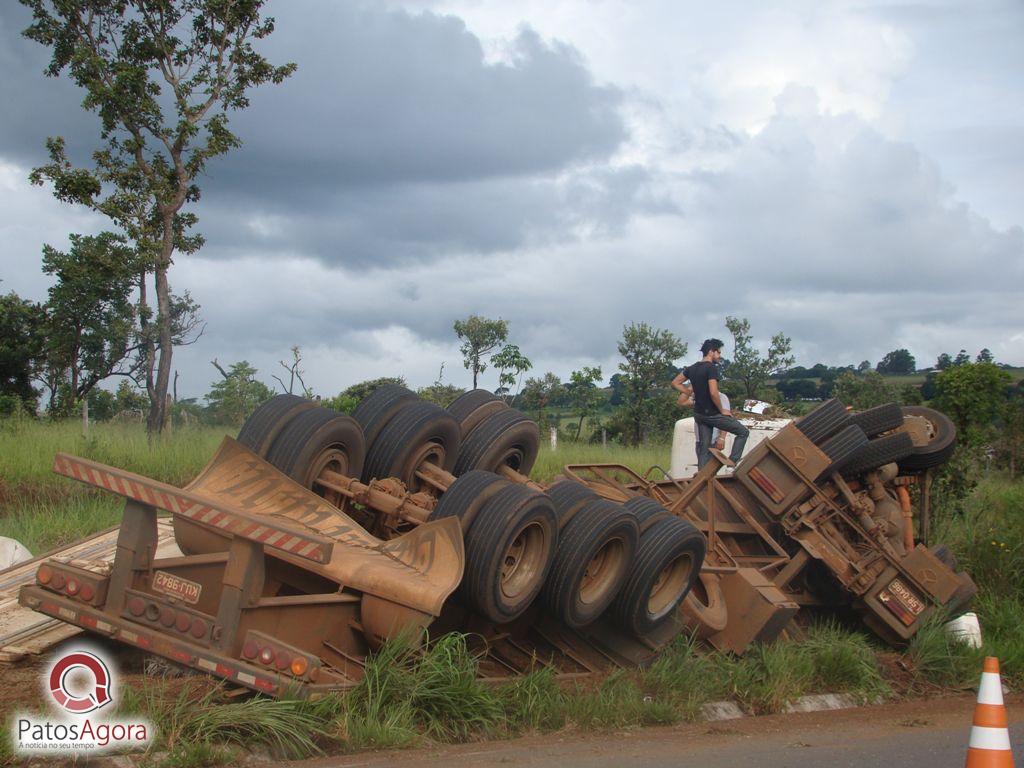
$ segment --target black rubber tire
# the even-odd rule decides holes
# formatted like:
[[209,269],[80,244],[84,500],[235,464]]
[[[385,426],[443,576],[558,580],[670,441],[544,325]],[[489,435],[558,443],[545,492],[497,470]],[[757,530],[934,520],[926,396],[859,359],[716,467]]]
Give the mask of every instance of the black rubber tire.
[[929,420],[935,431],[934,437],[925,446],[914,446],[914,452],[899,462],[901,470],[918,471],[941,465],[951,457],[956,447],[957,433],[956,428],[951,419],[943,413],[934,409],[920,406],[904,406],[901,410],[905,416],[920,416]]
[[869,438],[873,438],[883,433],[900,427],[903,423],[903,414],[899,405],[895,403],[887,403],[859,412],[850,415],[850,422],[859,426]]
[[912,453],[914,447],[909,434],[898,432],[878,437],[871,440],[854,454],[842,468],[843,474],[858,475],[890,463],[899,461]]
[[958,565],[958,561],[954,553],[950,550],[948,546],[944,544],[940,544],[930,547],[930,551],[951,570],[956,571]]
[[336,451],[341,465],[335,470],[349,477],[359,477],[364,463],[365,450],[362,431],[358,423],[351,417],[323,407],[316,407],[302,412],[292,419],[278,435],[267,455],[266,460],[280,471],[308,489],[315,490],[313,483],[326,452]]
[[623,507],[635,514],[640,533],[644,534],[654,523],[666,517],[673,516],[657,502],[647,497],[639,496],[631,498],[623,503]]
[[796,427],[809,439],[816,444],[819,445],[848,425],[850,416],[842,402],[834,398],[826,401],[809,413],[795,422]]
[[[629,573],[638,543],[639,533],[635,516],[620,506],[600,498],[584,504],[560,531],[555,561],[541,595],[542,601],[553,616],[572,628],[580,628],[596,620],[614,600]],[[586,594],[582,593],[590,586],[584,584],[591,562],[614,543],[618,552],[613,552],[614,559],[602,575],[599,587]]]
[[493,473],[482,470],[474,470],[456,479],[441,496],[427,520],[432,521],[450,517],[458,517],[464,534],[468,531],[478,511],[489,498],[512,482]]
[[[489,498],[476,515],[465,537],[466,567],[459,594],[466,605],[492,622],[503,624],[513,621],[529,607],[543,587],[550,571],[557,550],[558,532],[554,508],[547,495],[523,485],[508,483]],[[508,581],[504,576],[512,547],[524,534],[528,539],[527,550],[531,556],[530,561],[520,561],[520,567],[511,573]]]
[[463,441],[485,418],[508,407],[503,400],[489,391],[482,389],[473,389],[461,395],[446,408],[459,423]]
[[960,571],[957,575],[961,583],[947,602],[945,606],[948,617],[953,618],[963,614],[970,606],[978,592],[977,586],[969,574]]
[[406,403],[420,399],[415,393],[403,386],[397,385],[384,385],[373,391],[357,405],[352,415],[361,426],[364,432],[365,440],[368,450],[375,441],[380,431],[390,420]]
[[854,454],[869,443],[861,428],[855,425],[848,425],[839,432],[823,442],[819,447],[832,461],[831,465],[822,474],[841,471]]
[[803,573],[803,582],[808,591],[828,606],[833,607],[848,605],[851,601],[852,596],[823,561],[816,559],[811,559]]
[[422,449],[433,443],[444,452],[443,459],[436,463],[443,469],[451,472],[458,454],[459,442],[459,429],[457,423],[446,410],[426,401],[418,400],[404,402],[368,447],[362,478],[365,483],[375,478],[397,477],[411,490],[417,489],[421,483],[415,476],[415,468],[411,463]]
[[503,409],[487,417],[469,434],[461,448],[453,472],[457,476],[474,469],[496,471],[504,464],[525,475],[529,475],[539,451],[540,433],[536,423],[520,411],[513,409]]
[[265,458],[277,436],[291,420],[301,412],[317,407],[313,401],[291,394],[280,394],[261,404],[246,420],[238,434],[237,440],[248,447],[261,458]]
[[546,493],[553,502],[560,528],[566,524],[584,503],[600,498],[598,494],[584,484],[572,480],[564,479],[547,489]]
[[[610,611],[616,622],[636,637],[643,638],[671,619],[699,575],[706,551],[706,541],[698,529],[690,523],[674,516],[658,519],[641,536],[632,567],[620,592],[613,602]],[[668,593],[662,596],[659,589],[656,608],[651,606],[652,593],[664,571],[674,565],[670,583],[661,587]]]

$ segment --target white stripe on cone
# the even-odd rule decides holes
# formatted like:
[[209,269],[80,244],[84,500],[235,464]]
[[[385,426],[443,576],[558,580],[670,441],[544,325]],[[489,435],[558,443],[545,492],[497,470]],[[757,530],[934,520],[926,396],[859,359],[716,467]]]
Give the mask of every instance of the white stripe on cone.
[[1007,728],[995,728],[974,725],[972,728],[969,741],[969,747],[976,749],[996,750],[1009,751],[1011,747]]
[[978,699],[979,704],[997,705],[1001,706],[1004,704],[1000,678],[1000,674],[989,672],[983,672],[979,688]]

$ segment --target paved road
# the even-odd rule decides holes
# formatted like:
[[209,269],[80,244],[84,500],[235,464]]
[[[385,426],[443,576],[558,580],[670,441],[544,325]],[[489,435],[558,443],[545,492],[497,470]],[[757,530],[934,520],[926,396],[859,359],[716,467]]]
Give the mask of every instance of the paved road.
[[[386,765],[431,768],[460,768],[466,766],[500,766],[542,768],[617,768],[628,764],[654,768],[688,766],[703,768],[803,768],[807,766],[827,766],[831,768],[959,768],[963,766],[974,703],[969,697],[889,704],[852,710],[774,716],[607,734],[562,733],[505,741],[372,754],[306,761],[308,768],[324,768]],[[1019,766],[1024,755],[1024,699],[1015,696],[1009,703],[1011,741]]]

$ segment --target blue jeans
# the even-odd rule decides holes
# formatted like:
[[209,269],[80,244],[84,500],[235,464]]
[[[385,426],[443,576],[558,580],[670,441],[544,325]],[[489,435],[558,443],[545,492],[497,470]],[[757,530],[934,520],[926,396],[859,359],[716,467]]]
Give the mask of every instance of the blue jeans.
[[733,434],[735,437],[730,456],[731,461],[738,463],[742,457],[744,447],[749,435],[749,429],[734,417],[719,414],[713,415],[704,415],[696,414],[695,419],[697,427],[697,438],[698,450],[697,461],[698,469],[702,468],[710,459],[710,450],[713,446],[711,440],[714,429]]

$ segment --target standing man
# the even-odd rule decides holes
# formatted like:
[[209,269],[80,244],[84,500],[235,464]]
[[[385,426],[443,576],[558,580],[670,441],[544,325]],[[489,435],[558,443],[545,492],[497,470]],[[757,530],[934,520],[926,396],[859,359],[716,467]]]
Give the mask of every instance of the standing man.
[[[692,386],[695,418],[698,432],[698,469],[703,468],[713,452],[725,465],[734,467],[742,456],[749,430],[733,416],[726,399],[725,403],[718,389],[719,374],[717,364],[721,357],[722,340],[712,338],[704,341],[701,347],[703,358],[698,362],[680,371],[672,381],[672,387],[683,394],[688,394]],[[715,429],[733,434],[735,438],[730,456],[726,457],[717,447],[712,447],[712,435]]]

